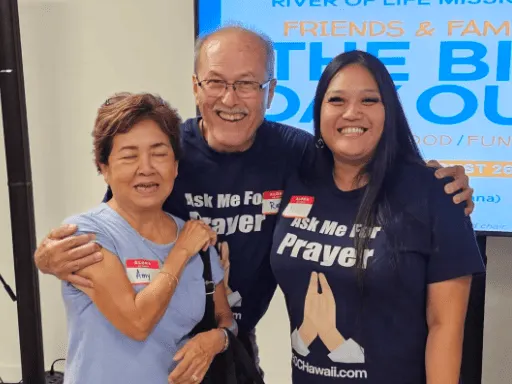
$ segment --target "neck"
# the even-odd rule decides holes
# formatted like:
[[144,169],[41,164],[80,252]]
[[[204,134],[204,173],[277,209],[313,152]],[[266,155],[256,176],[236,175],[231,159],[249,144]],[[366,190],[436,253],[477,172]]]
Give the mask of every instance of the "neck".
[[230,153],[243,152],[249,149],[252,145],[254,141],[256,134],[252,135],[247,141],[239,145],[231,146],[225,145],[216,141],[213,136],[209,134],[208,127],[204,123],[204,119],[201,119],[199,123],[199,129],[202,136],[205,140],[209,147],[218,152],[223,153]]
[[122,204],[113,197],[108,203],[108,205],[124,218],[140,235],[151,240],[158,240],[159,234],[161,232],[167,218],[164,212],[160,209],[133,209]]
[[343,191],[349,191],[360,188],[367,184],[368,180],[367,176],[359,177],[364,165],[360,164],[352,164],[334,159],[334,163],[333,176],[335,183],[338,188]]

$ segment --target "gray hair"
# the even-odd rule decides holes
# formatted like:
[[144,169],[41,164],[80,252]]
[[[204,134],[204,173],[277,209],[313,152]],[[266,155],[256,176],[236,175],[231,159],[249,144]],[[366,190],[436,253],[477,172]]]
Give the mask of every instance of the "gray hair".
[[274,46],[272,40],[268,36],[263,33],[244,27],[237,23],[228,25],[225,25],[206,35],[196,40],[194,52],[194,72],[197,73],[201,52],[205,43],[217,34],[224,31],[233,30],[248,34],[255,37],[260,40],[264,47],[266,55],[266,68],[269,79],[274,79],[274,69],[275,61]]

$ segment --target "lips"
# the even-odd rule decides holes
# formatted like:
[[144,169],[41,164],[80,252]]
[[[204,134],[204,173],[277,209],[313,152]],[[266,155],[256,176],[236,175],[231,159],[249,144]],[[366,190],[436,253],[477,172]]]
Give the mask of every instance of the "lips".
[[245,113],[232,113],[221,111],[216,111],[217,115],[223,120],[229,122],[237,122],[242,120],[246,115]]

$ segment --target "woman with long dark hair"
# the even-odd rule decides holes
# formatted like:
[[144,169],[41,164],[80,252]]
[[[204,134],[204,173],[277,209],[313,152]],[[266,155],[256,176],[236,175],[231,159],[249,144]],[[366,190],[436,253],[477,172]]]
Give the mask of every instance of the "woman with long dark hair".
[[314,124],[317,143],[317,156],[311,167],[289,179],[282,200],[271,256],[273,270],[286,299],[290,319],[294,384],[354,382],[384,384],[458,383],[462,350],[464,323],[472,275],[485,271],[470,219],[465,215],[463,204],[456,205],[444,190],[447,180],[436,179],[433,168],[427,167],[415,142],[390,74],[380,60],[366,52],[352,51],[335,57],[326,68],[317,87],[314,103]]

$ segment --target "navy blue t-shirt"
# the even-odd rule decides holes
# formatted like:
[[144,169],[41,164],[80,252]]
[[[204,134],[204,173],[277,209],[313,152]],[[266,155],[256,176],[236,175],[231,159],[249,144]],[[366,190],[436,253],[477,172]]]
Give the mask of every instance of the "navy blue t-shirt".
[[254,143],[247,151],[236,153],[219,153],[210,148],[200,133],[197,118],[186,121],[182,126],[183,157],[180,161],[177,178],[171,195],[164,205],[165,210],[185,220],[201,218],[218,233],[218,243],[228,243],[223,247],[229,254],[228,298],[241,331],[251,331],[266,312],[277,285],[270,267],[270,251],[273,231],[285,180],[310,156],[309,152],[314,148],[312,135],[304,131],[280,124],[266,121],[258,128]]
[[364,276],[361,290],[361,275],[357,273],[354,243],[355,233],[362,228],[354,223],[365,188],[347,192],[339,191],[330,175],[311,183],[294,174],[287,182],[275,231],[271,255],[271,265],[279,285],[285,295],[291,330],[293,384],[349,383],[386,384],[425,384],[425,352],[428,330],[426,320],[426,299],[428,284],[482,272],[484,268],[470,219],[463,212],[463,204],[456,205],[443,188],[447,180],[435,179],[434,170],[422,165],[403,165],[396,172],[387,195],[389,209],[383,209],[382,214],[385,219],[369,230],[370,242],[363,254]]

